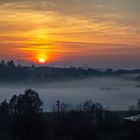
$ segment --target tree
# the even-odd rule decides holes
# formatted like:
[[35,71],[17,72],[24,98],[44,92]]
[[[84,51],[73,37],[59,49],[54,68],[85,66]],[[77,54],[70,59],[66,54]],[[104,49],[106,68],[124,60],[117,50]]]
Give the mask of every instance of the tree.
[[91,101],[93,100],[88,100],[84,102],[82,108],[84,112],[91,112],[95,111],[95,104]]
[[10,118],[9,111],[9,106],[6,100],[4,100],[0,105],[0,132],[7,132],[9,128],[10,124],[11,116]]
[[97,119],[101,119],[103,114],[103,106],[101,104],[97,103],[93,103],[92,100],[88,100],[84,102],[82,108],[83,111],[87,113],[90,113],[93,118],[93,116]]
[[1,103],[0,108],[0,113],[5,114],[9,114],[9,109],[8,104],[6,100],[5,100]]
[[42,113],[42,107],[43,103],[39,97],[39,96],[37,92],[32,90],[33,89],[27,89],[26,91],[25,89],[25,94],[22,94],[18,96],[14,95],[11,99],[9,105],[11,115],[12,113],[13,119],[13,125],[11,131],[12,136],[13,134],[13,139],[17,139],[18,136],[18,139],[23,139],[27,140],[34,139],[42,139],[44,132],[45,126],[44,119]]
[[60,112],[65,113],[70,111],[72,107],[70,104],[67,104],[63,102],[63,103],[60,104]]
[[38,93],[37,92],[32,90],[33,89],[27,89],[26,91],[25,89],[25,94],[21,95],[18,96],[17,103],[17,109],[18,113],[20,113],[22,115],[28,114],[29,112],[29,114],[34,113],[38,113],[42,112],[42,108],[41,108],[43,104],[43,103],[39,97]]
[[6,62],[3,60],[1,60],[0,65],[4,67],[6,66]]
[[17,110],[17,101],[18,97],[15,95],[13,95],[9,103],[9,110],[10,114],[16,114]]
[[7,61],[7,66],[11,68],[15,67],[15,64],[13,60],[9,60],[11,61]]

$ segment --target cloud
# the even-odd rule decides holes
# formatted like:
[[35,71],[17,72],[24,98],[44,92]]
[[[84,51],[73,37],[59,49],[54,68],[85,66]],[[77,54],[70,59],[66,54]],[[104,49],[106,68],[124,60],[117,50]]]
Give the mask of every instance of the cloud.
[[66,58],[72,58],[76,59],[76,55],[78,60],[83,58],[92,61],[94,56],[99,59],[99,57],[108,59],[113,57],[128,56],[136,54],[138,58],[139,48],[140,40],[139,42],[140,34],[140,19],[139,15],[140,11],[140,1],[138,0],[95,0],[0,0],[0,43],[0,56],[8,55],[13,56],[8,53],[9,49],[13,54],[16,49],[18,58],[20,53],[21,55],[26,57],[32,54],[30,52],[32,52],[35,56],[38,50],[45,50],[49,51],[53,54],[59,52],[59,56]]
[[22,13],[26,11],[31,12],[35,11],[46,16],[47,19],[48,14],[52,13],[56,14],[57,17],[63,17],[59,19],[63,22],[69,18],[69,19],[73,18],[89,22],[89,23],[94,25],[94,23],[103,24],[114,24],[119,26],[120,30],[126,26],[127,27],[131,27],[132,30],[133,27],[133,30],[138,31],[140,26],[136,26],[140,23],[138,21],[140,20],[139,15],[139,8],[140,10],[139,2],[138,0],[134,0],[132,3],[132,0],[108,0],[104,1],[98,0],[70,0],[72,1],[66,0],[39,0],[41,1],[35,0],[26,0],[22,1],[20,0],[16,0],[10,1],[12,0],[8,0],[4,1],[1,1],[1,9],[5,10],[10,11],[10,9],[18,10],[18,12],[22,12]]

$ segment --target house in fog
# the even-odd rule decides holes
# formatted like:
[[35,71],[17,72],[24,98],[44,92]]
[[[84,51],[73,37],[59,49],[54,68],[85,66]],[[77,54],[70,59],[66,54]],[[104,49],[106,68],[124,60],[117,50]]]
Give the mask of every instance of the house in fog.
[[140,121],[140,114],[139,114],[135,116],[132,116],[124,118],[124,120],[134,121],[137,122],[135,121]]

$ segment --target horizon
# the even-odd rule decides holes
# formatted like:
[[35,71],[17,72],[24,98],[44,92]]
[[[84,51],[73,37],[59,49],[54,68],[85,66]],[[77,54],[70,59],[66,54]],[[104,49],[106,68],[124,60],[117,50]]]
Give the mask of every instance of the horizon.
[[24,67],[24,66],[27,67],[33,67],[31,66],[40,67],[45,67],[60,68],[72,68],[70,67],[79,68],[88,69],[88,68],[100,70],[105,70],[109,69],[116,70],[140,70],[140,68],[135,68],[129,67],[131,68],[127,67],[129,68],[124,67],[124,68],[119,67],[121,68],[117,67],[116,68],[108,67],[101,67],[89,66],[86,64],[81,65],[83,64],[79,65],[81,64],[78,65],[58,65],[56,64],[57,65],[53,64],[37,63],[26,63],[22,62],[24,63],[20,62],[22,63],[9,59],[10,60],[0,59],[0,64],[3,60],[5,63],[6,64],[11,61],[14,62],[15,66],[16,66],[20,65]]

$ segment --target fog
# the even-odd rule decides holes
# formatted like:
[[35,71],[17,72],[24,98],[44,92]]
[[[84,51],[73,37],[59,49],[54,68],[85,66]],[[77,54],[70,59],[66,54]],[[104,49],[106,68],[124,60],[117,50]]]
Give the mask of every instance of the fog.
[[136,104],[138,98],[140,98],[140,88],[136,88],[136,85],[140,84],[136,81],[132,81],[119,78],[103,77],[101,78],[94,78],[78,80],[70,81],[64,81],[54,82],[39,84],[31,84],[27,83],[17,84],[0,84],[0,102],[1,102],[5,99],[9,100],[14,94],[18,95],[19,94],[23,94],[26,88],[31,88],[39,93],[39,95],[44,102],[44,110],[50,110],[52,106],[52,104],[56,104],[56,100],[60,100],[60,102],[63,102],[68,103],[74,105],[82,103],[86,100],[90,99],[94,102],[98,102],[100,103],[111,110],[125,110],[129,108],[127,107]]

